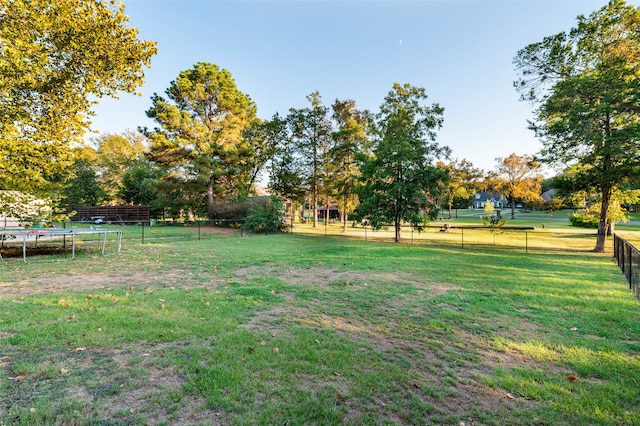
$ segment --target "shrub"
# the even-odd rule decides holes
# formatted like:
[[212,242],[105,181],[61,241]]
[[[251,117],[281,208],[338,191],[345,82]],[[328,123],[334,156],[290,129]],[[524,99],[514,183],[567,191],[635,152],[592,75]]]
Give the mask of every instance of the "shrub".
[[244,224],[244,229],[250,232],[257,233],[273,233],[285,231],[286,227],[284,221],[282,208],[283,204],[277,197],[271,197],[268,203],[264,205],[257,205],[251,208],[251,212],[247,217]]
[[584,228],[598,228],[599,224],[599,219],[593,216],[594,215],[589,215],[581,213],[573,213],[569,218],[571,225],[574,226]]
[[213,213],[209,218],[208,222],[217,226],[232,227],[238,227],[242,226],[244,219],[252,213],[255,208],[266,208],[270,201],[270,197],[266,196],[260,196],[258,197],[252,197],[244,200],[224,201],[216,203]]

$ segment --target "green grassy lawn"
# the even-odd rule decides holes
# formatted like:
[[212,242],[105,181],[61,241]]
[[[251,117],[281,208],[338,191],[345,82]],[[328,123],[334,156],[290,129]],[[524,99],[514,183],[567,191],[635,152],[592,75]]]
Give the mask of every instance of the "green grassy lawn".
[[546,228],[529,233],[531,252],[522,251],[523,233],[496,235],[478,234],[476,243],[464,249],[456,245],[460,234],[429,231],[404,244],[388,244],[358,233],[344,239],[330,236],[340,228],[321,229],[297,226],[293,235],[251,236],[210,231],[199,241],[191,229],[148,229],[146,244],[126,234],[122,253],[104,257],[92,250],[80,251],[75,261],[49,262],[39,258],[5,260],[0,267],[0,424],[241,424],[499,424],[640,424],[640,306],[609,255],[592,255],[593,235]]

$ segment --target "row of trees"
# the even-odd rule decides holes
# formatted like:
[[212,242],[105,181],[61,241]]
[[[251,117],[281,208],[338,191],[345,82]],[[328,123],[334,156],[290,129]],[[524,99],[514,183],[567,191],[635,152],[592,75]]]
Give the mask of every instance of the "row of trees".
[[395,84],[376,115],[357,109],[354,100],[336,101],[329,107],[324,106],[318,91],[308,95],[308,107],[291,109],[285,118],[276,113],[268,122],[255,117],[255,106],[248,96],[238,90],[230,73],[212,64],[198,63],[192,69],[182,72],[166,91],[166,98],[155,94],[147,114],[157,122],[158,127],[119,135],[104,135],[93,140],[93,145],[76,149],[73,178],[68,181],[63,193],[65,203],[71,205],[99,204],[106,202],[142,203],[154,205],[156,214],[168,208],[175,216],[186,210],[202,215],[214,216],[221,200],[239,200],[250,194],[261,171],[265,171],[272,191],[312,210],[314,226],[318,224],[318,207],[337,203],[346,228],[349,212],[367,220],[375,227],[394,224],[399,239],[402,222],[408,222],[416,226],[437,215],[436,205],[466,207],[473,192],[483,188],[504,192],[512,202],[539,196],[539,178],[531,175],[538,167],[530,157],[513,155],[499,160],[497,172],[487,176],[466,160],[444,162],[450,150],[435,143],[436,131],[442,124],[443,109],[438,104],[424,105],[427,98],[424,88]]
[[[249,194],[261,170],[266,170],[272,190],[302,204],[305,197],[317,223],[317,207],[332,200],[339,204],[345,219],[347,210],[377,226],[394,224],[398,240],[403,221],[417,225],[436,214],[434,207],[438,199],[450,206],[478,183],[477,171],[468,161],[448,161],[449,149],[436,144],[436,133],[443,123],[443,108],[435,103],[427,106],[424,88],[395,84],[376,113],[359,110],[353,100],[337,101],[328,109],[317,92],[308,96],[309,106],[264,121],[257,118],[255,103],[237,88],[229,71],[204,62],[182,72],[162,96],[155,94],[147,114],[158,124],[154,129],[139,129],[142,134],[103,135],[89,148],[81,144],[95,100],[122,91],[134,93],[157,47],[154,42],[137,40],[137,29],[128,27],[123,4],[112,0],[73,1],[13,0],[0,6],[0,157],[0,189],[24,191],[38,196],[61,197],[82,204],[118,199],[128,202],[153,202],[155,206],[175,212],[187,208],[199,214],[214,215],[217,200],[239,199]],[[571,188],[595,194],[601,203],[596,251],[603,251],[606,233],[612,224],[611,207],[615,195],[637,187],[640,165],[638,142],[640,134],[640,10],[620,0],[614,0],[588,16],[580,16],[576,27],[525,47],[513,59],[520,76],[515,85],[524,99],[537,105],[530,127],[544,144],[536,160],[557,165]],[[514,206],[516,198],[527,198],[538,189],[537,163],[528,157],[512,156],[499,160],[495,175],[504,177],[499,186]],[[105,187],[80,184],[96,176]]]

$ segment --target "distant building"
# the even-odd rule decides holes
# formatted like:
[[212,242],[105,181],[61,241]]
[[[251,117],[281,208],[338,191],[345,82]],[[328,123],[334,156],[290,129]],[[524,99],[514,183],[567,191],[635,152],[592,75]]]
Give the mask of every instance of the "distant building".
[[507,201],[504,196],[498,193],[484,192],[479,192],[474,195],[472,201],[472,207],[475,209],[484,209],[487,203],[489,203],[495,208],[501,209],[507,207]]
[[554,189],[548,189],[550,190],[546,191],[542,194],[541,193],[541,198],[544,203],[546,203],[550,202],[553,197],[554,195],[555,197],[556,190]]

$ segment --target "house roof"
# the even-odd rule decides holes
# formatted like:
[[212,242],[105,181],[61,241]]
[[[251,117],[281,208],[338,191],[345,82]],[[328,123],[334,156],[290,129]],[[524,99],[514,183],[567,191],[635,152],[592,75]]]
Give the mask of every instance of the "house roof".
[[541,199],[542,197],[543,201],[547,202],[551,201],[552,197],[555,195],[556,191],[555,189],[550,189],[541,194]]
[[503,198],[501,194],[497,193],[485,192],[479,192],[474,195],[474,201],[484,201],[493,200],[495,201],[500,200]]

